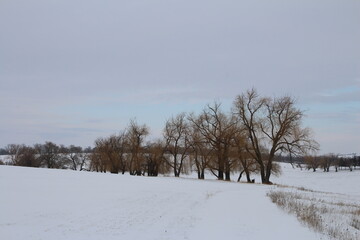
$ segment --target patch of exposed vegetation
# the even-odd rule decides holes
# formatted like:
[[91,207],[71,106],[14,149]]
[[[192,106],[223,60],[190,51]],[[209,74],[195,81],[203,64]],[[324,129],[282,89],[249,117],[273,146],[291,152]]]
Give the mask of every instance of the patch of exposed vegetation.
[[360,205],[353,202],[344,201],[337,199],[337,194],[324,193],[306,189],[294,188],[286,188],[282,186],[283,190],[272,190],[267,194],[271,201],[279,207],[287,212],[296,216],[299,220],[301,222],[316,232],[324,234],[331,239],[348,240],[355,240],[360,238]]

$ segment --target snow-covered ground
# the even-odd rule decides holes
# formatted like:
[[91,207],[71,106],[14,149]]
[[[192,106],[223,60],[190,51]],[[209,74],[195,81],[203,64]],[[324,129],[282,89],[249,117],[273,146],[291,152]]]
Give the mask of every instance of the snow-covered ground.
[[[312,222],[310,226],[324,233],[333,239],[356,240],[360,239],[360,189],[359,185],[360,177],[360,170],[351,171],[347,170],[342,170],[337,172],[333,169],[329,172],[323,172],[320,168],[315,172],[297,169],[292,169],[291,165],[287,164],[282,164],[283,174],[279,177],[272,180],[279,184],[283,184],[282,187],[274,187],[271,193],[285,193],[285,199],[290,202],[290,209],[286,210],[297,216],[301,219],[307,218],[308,222]],[[298,211],[294,211],[297,207],[304,210]],[[296,186],[294,187],[283,187],[285,185]],[[311,219],[318,219],[315,224]],[[312,217],[309,220],[308,216]]]
[[[297,221],[296,217],[287,214],[270,201],[266,194],[278,187],[255,184],[242,184],[207,180],[203,181],[189,178],[157,177],[157,178],[107,174],[90,172],[79,172],[68,170],[41,169],[6,166],[0,166],[0,239],[12,240],[17,239],[35,240],[46,239],[157,239],[278,239],[327,239],[323,235],[315,233]],[[317,190],[339,193],[354,200],[360,201],[360,189],[356,183],[360,181],[360,171],[333,173],[314,173],[297,169],[292,169],[290,165],[283,165],[283,175],[272,180],[277,183],[300,186]]]
[[293,169],[291,165],[283,163],[281,164],[282,170],[282,174],[278,177],[273,176],[272,180],[276,183],[281,184],[308,188],[313,190],[344,194],[352,196],[356,196],[360,198],[360,170],[358,169],[351,172],[347,169],[341,170],[337,173],[332,167],[329,172],[323,172],[322,169],[317,169],[316,173],[311,170],[309,171],[304,168],[301,171],[299,168]]

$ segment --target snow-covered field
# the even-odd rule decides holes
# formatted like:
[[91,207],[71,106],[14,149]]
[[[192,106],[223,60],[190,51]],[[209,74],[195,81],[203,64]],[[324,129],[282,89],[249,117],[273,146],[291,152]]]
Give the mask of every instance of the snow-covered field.
[[358,169],[351,172],[348,170],[343,170],[336,172],[332,167],[329,172],[324,172],[319,168],[315,173],[311,170],[309,171],[304,168],[301,171],[299,168],[293,169],[291,164],[287,164],[283,163],[281,166],[282,170],[282,174],[278,177],[273,176],[272,181],[278,184],[281,184],[308,188],[313,190],[344,194],[360,198],[360,170]]
[[[271,190],[271,194],[283,194],[282,199],[277,203],[293,215],[297,215],[299,219],[307,219],[303,222],[312,228],[324,233],[332,239],[351,240],[356,240],[360,239],[360,185],[359,187],[360,174],[359,170],[354,171],[344,170],[337,172],[333,169],[331,173],[324,172],[320,169],[316,172],[304,170],[294,169],[288,164],[282,164],[283,173],[281,177],[272,179],[279,184],[283,184],[283,186],[277,187]],[[288,202],[284,204],[284,199]]]
[[[107,174],[90,172],[79,172],[68,170],[41,169],[6,166],[0,166],[0,239],[8,240],[19,239],[33,240],[48,239],[156,239],[274,239],[328,239],[323,235],[312,231],[298,221],[295,216],[290,215],[273,204],[266,194],[279,187],[256,184],[242,184],[207,180],[203,181],[189,178],[157,177],[157,178]],[[328,173],[301,171],[283,163],[283,175],[272,180],[277,183],[299,186],[316,190],[338,193],[351,201],[360,202],[360,188],[358,184],[360,177],[360,171],[333,173]]]

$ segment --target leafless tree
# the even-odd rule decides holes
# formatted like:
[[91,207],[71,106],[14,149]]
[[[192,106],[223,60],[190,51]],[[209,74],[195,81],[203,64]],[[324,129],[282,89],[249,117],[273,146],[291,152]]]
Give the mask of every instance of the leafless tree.
[[216,102],[212,105],[207,105],[203,112],[198,116],[191,115],[189,119],[196,126],[201,134],[206,140],[214,151],[217,160],[213,163],[209,164],[210,170],[219,180],[224,180],[224,172],[225,174],[225,180],[230,180],[230,175],[231,169],[233,162],[231,158],[230,160],[229,154],[232,138],[234,134],[237,130],[236,123],[232,117],[224,114],[220,108],[221,104]]
[[78,155],[78,167],[79,171],[88,170],[86,167],[88,164],[85,163],[88,163],[90,159],[89,154],[90,153],[83,152],[79,154]]
[[314,173],[315,171],[316,173],[316,171],[320,164],[319,158],[313,155],[307,155],[304,157],[304,161],[306,165],[308,170],[312,169]]
[[319,157],[319,166],[323,168],[324,172],[329,172],[331,166],[334,166],[337,172],[338,162],[337,164],[337,159],[338,157],[334,154],[326,154],[328,155],[323,155]]
[[23,147],[20,154],[20,164],[21,166],[34,167],[39,167],[41,166],[41,162],[38,156],[37,155],[36,151],[33,147],[27,146]]
[[97,149],[95,148],[93,152],[89,154],[90,164],[90,171],[102,172],[106,172],[107,168],[107,163],[105,158],[103,158],[101,152]]
[[241,178],[243,173],[245,173],[246,179],[248,183],[252,183],[253,181],[250,176],[251,176],[251,173],[256,173],[258,170],[258,164],[248,152],[247,150],[249,147],[249,143],[247,138],[246,137],[246,133],[240,126],[239,129],[233,136],[234,140],[233,144],[234,148],[234,154],[236,158],[237,158],[239,162],[240,172],[238,179],[239,182]]
[[8,144],[5,148],[5,149],[8,153],[8,157],[11,164],[14,165],[19,165],[20,157],[21,150],[26,146],[22,144]]
[[331,158],[332,165],[334,166],[336,172],[338,172],[340,162],[339,157],[339,155],[334,153],[330,153],[328,156],[330,157],[328,158]]
[[195,165],[198,177],[198,179],[205,179],[205,171],[208,167],[210,162],[215,160],[214,159],[214,152],[210,145],[204,136],[201,134],[199,130],[195,124],[191,124],[190,128],[189,129],[189,143],[190,149],[189,153]]
[[165,149],[166,149],[166,153],[170,155],[171,157],[167,159],[167,163],[170,165],[174,172],[175,177],[179,177],[183,167],[184,161],[187,156],[187,153],[189,149],[189,141],[188,137],[189,131],[189,125],[187,121],[185,113],[181,113],[176,116],[171,118],[167,121],[163,132],[163,136],[166,144]]
[[48,168],[65,168],[66,162],[60,155],[61,151],[60,152],[60,147],[56,144],[52,142],[45,142],[45,144],[36,144],[34,147],[39,155],[40,160],[41,160],[43,165]]
[[139,125],[135,120],[131,120],[128,128],[127,135],[127,139],[129,146],[130,153],[129,158],[130,158],[129,169],[131,175],[142,175],[145,167],[144,144],[145,137],[149,134],[149,130],[148,126],[144,125]]
[[[96,169],[96,167],[106,171],[107,169],[112,173],[118,174],[121,170],[122,174],[124,174],[126,169],[125,162],[125,153],[127,145],[127,138],[125,132],[123,132],[118,135],[112,135],[107,138],[98,138],[95,142],[95,150],[92,157],[93,165]],[[104,166],[101,165],[105,165],[105,166],[105,170]]]
[[72,145],[68,146],[70,147],[60,146],[60,151],[63,155],[63,158],[69,162],[70,168],[70,169],[74,170],[78,170],[80,171],[84,170],[84,167],[86,162],[89,158],[87,152],[86,154],[82,148],[83,147]]
[[109,138],[109,143],[114,151],[114,153],[116,161],[116,166],[121,173],[124,174],[128,167],[127,165],[128,165],[126,161],[126,152],[128,149],[128,141],[127,136],[125,131],[121,131],[118,135],[113,135],[113,136]]
[[[303,154],[310,150],[316,149],[318,145],[311,137],[310,130],[306,128],[301,128],[301,122],[304,115],[302,111],[295,107],[295,101],[292,97],[268,98],[260,97],[256,91],[253,89],[237,97],[235,101],[233,110],[234,114],[245,128],[247,132],[247,136],[251,144],[247,148],[247,152],[256,160],[259,165],[262,183],[271,184],[270,178],[272,171],[273,161],[276,153],[283,152],[290,152],[294,154]],[[266,149],[266,153],[262,150]]]
[[[356,165],[356,156],[352,154],[343,154],[337,158],[338,160],[338,165],[340,169],[344,168],[348,168],[352,172]],[[354,156],[351,156],[352,155]]]
[[147,148],[146,159],[147,172],[148,176],[157,176],[160,172],[164,173],[163,167],[165,159],[164,152],[165,154],[165,144],[159,140],[152,143],[149,143],[146,148]]
[[21,144],[10,144],[8,145],[7,145],[6,149],[9,154],[11,164],[17,166],[36,167],[40,167],[41,163],[39,157],[38,157],[34,148]]

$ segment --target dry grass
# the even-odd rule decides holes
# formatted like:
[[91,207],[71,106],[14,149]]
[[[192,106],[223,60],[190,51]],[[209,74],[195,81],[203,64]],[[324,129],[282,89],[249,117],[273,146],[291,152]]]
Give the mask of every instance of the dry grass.
[[359,217],[355,218],[357,217],[353,217],[350,223],[351,226],[358,230],[360,230],[360,221]]
[[336,198],[336,194],[326,193],[314,191],[313,190],[281,186],[282,190],[274,190],[269,192],[268,195],[272,202],[289,213],[294,215],[304,224],[315,231],[327,235],[330,239],[349,240],[356,240],[360,239],[360,205],[352,202],[340,201]]
[[292,193],[280,191],[272,191],[267,194],[274,203],[281,208],[286,210],[288,212],[297,215],[298,219],[309,227],[316,231],[321,232],[323,231],[323,227],[321,219],[321,216],[317,213],[315,204],[308,204],[304,202],[297,200],[301,199],[301,195],[296,193]]

